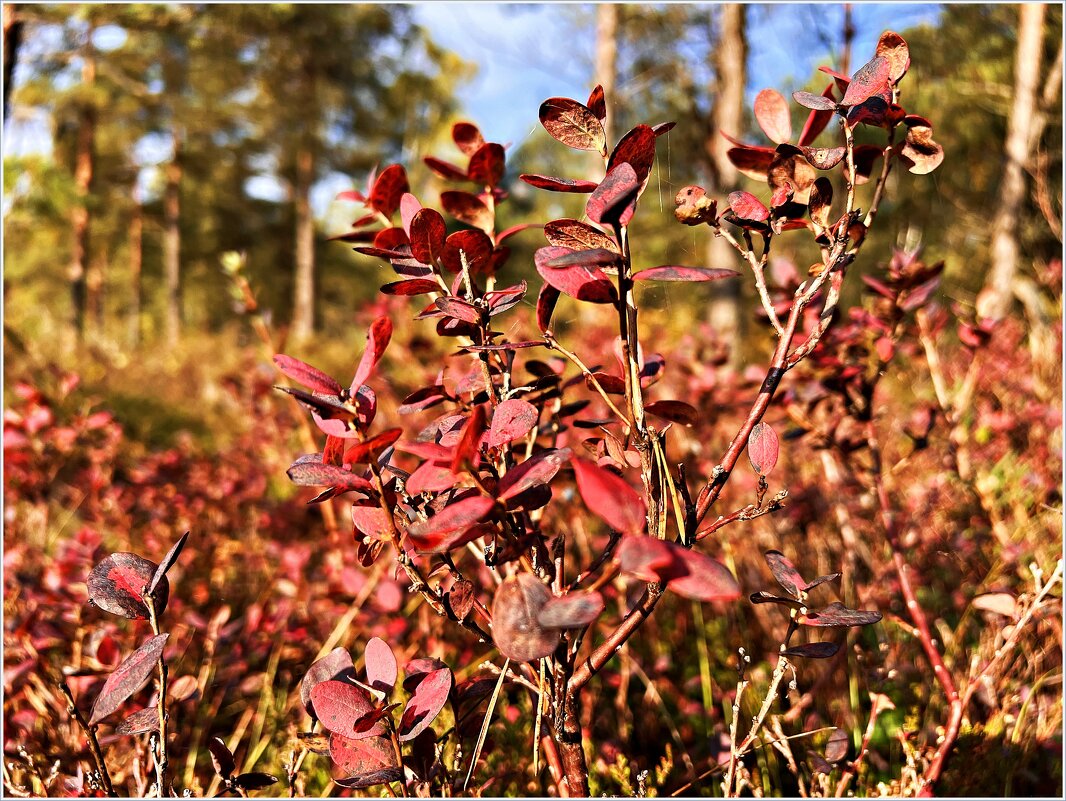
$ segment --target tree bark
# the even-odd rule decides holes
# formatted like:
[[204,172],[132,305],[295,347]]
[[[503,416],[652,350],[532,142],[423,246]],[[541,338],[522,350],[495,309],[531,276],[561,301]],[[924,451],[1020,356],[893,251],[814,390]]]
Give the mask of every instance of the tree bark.
[[10,3],[5,3],[2,10],[3,33],[3,118],[6,122],[10,112],[10,95],[12,84],[13,71],[17,60],[17,55],[21,44],[23,23],[18,17],[16,4]]
[[168,344],[174,346],[181,336],[182,320],[180,206],[180,191],[183,172],[182,158],[183,154],[183,137],[179,126],[172,125],[173,155],[165,170],[163,256],[166,291],[165,330]]
[[[720,9],[720,30],[714,55],[715,85],[711,130],[707,145],[712,177],[711,194],[721,196],[737,188],[738,174],[726,154],[731,145],[720,133],[725,132],[737,137],[742,133],[744,94],[746,70],[745,7],[740,4],[725,4]],[[733,360],[739,357],[737,345],[740,334],[740,282],[723,280],[711,287],[711,298],[708,310],[708,321],[728,347]],[[731,266],[737,255],[723,238],[714,237],[709,240],[707,255],[708,267]]]
[[1026,196],[1025,166],[1029,158],[1030,130],[1036,109],[1036,99],[1043,45],[1044,4],[1025,4],[1019,6],[1019,26],[1016,50],[1014,91],[1005,144],[1005,165],[999,193],[999,200],[992,227],[991,253],[992,267],[977,301],[977,313],[983,317],[1002,318],[1011,306],[1013,280],[1018,270],[1019,246],[1017,235],[1019,212]]
[[310,147],[303,145],[296,154],[296,178],[294,190],[295,218],[295,256],[294,301],[291,335],[295,342],[305,341],[312,335],[314,327],[314,226],[309,197],[314,171],[314,160]]
[[143,211],[139,191],[135,183],[132,192],[133,203],[128,230],[129,261],[131,294],[128,316],[128,337],[130,345],[135,347],[141,343],[141,333],[143,239]]
[[[613,102],[617,72],[618,29],[619,19],[618,5],[611,3],[603,3],[597,6],[596,17],[596,35],[594,79],[603,89],[608,102]],[[609,114],[603,124],[609,149],[613,143],[613,114]]]
[[[74,177],[76,200],[71,213],[72,245],[71,261],[68,270],[72,301],[72,324],[75,338],[80,341],[85,331],[87,292],[87,276],[90,253],[90,239],[91,217],[89,202],[93,186],[95,133],[97,117],[95,108],[87,101],[80,108],[75,150]],[[94,84],[96,75],[95,60],[91,50],[87,48],[83,56],[82,81],[87,88]]]

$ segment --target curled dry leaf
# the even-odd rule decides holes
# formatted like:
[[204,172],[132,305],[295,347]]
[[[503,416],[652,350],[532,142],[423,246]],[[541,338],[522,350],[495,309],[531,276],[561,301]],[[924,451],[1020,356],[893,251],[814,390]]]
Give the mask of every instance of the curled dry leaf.
[[549,244],[577,251],[583,250],[604,249],[609,250],[615,253],[620,253],[619,247],[612,237],[588,224],[568,218],[562,218],[545,224],[544,233]]
[[932,139],[932,125],[927,119],[914,115],[910,115],[903,120],[908,129],[905,141],[900,154],[911,163],[909,171],[914,174],[923,175],[932,172],[944,161],[944,148]]
[[551,655],[560,639],[560,629],[543,627],[536,619],[551,597],[548,588],[530,573],[519,573],[508,578],[497,588],[492,605],[493,639],[503,656],[518,662],[531,661]]
[[881,36],[877,44],[875,54],[886,59],[889,64],[889,77],[894,83],[898,83],[908,70],[910,65],[909,47],[903,37],[893,31],[885,31]]
[[706,223],[711,224],[715,222],[717,214],[717,201],[707,197],[705,190],[701,186],[690,185],[679,190],[674,199],[675,207],[674,214],[676,219],[680,222],[687,225],[696,225]]

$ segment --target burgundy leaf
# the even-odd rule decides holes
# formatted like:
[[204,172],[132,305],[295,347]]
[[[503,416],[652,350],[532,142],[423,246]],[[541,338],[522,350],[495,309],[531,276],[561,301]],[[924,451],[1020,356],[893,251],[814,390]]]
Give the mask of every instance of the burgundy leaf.
[[620,255],[613,250],[602,248],[563,253],[545,262],[545,266],[552,268],[563,268],[576,266],[593,267],[613,266],[620,261]]
[[841,602],[834,602],[823,609],[809,612],[798,619],[801,624],[814,627],[848,627],[869,625],[879,622],[882,618],[882,614],[876,611],[868,610],[853,610],[846,607]]
[[472,274],[481,274],[489,264],[493,250],[492,242],[482,230],[463,230],[454,233],[447,237],[440,257],[443,267],[453,273],[458,274],[462,273],[462,260],[459,252],[465,254],[467,264]]
[[398,731],[400,741],[404,742],[412,740],[429,727],[446,704],[453,684],[452,671],[446,667],[430,673],[420,682],[413,695],[406,704]]
[[349,394],[354,397],[360,388],[364,385],[382,356],[390,341],[393,329],[391,321],[386,317],[379,317],[372,324],[368,332],[367,344],[349,389]]
[[471,157],[468,166],[467,175],[471,181],[484,186],[495,187],[500,183],[505,171],[505,152],[503,147],[496,143],[483,144]]
[[328,731],[352,739],[359,739],[383,733],[381,731],[373,732],[358,730],[357,725],[361,720],[375,711],[375,707],[368,693],[360,687],[346,681],[328,680],[316,684],[310,692],[310,699],[316,717]]
[[567,448],[542,451],[534,455],[521,464],[511,469],[501,478],[497,488],[499,500],[506,501],[530,489],[549,483],[571,456],[571,451]]
[[462,537],[488,514],[494,505],[494,499],[482,496],[474,496],[451,504],[433,516],[424,521],[419,521],[411,525],[408,531],[409,538],[420,553],[441,553],[463,544]]
[[420,262],[432,265],[439,259],[444,248],[447,232],[444,218],[434,209],[424,208],[414,216],[411,222],[411,243],[412,255]]
[[838,762],[843,759],[847,754],[849,742],[847,734],[843,729],[837,727],[830,735],[826,743],[824,755],[827,761],[833,763]]
[[592,181],[577,179],[571,179],[535,174],[522,174],[518,177],[524,182],[536,188],[563,193],[591,193],[597,188],[598,184]]
[[472,156],[481,146],[485,144],[485,140],[477,126],[469,122],[461,121],[454,124],[452,128],[452,137],[454,142],[461,151],[468,156]]
[[684,402],[673,400],[663,400],[646,404],[645,411],[660,418],[687,426],[694,426],[699,420],[699,414],[696,408]]
[[803,579],[798,570],[791,561],[780,552],[775,550],[770,550],[765,553],[765,558],[775,579],[789,594],[798,599],[802,588],[808,583]]
[[551,318],[558,300],[561,294],[559,290],[549,284],[545,283],[538,294],[538,298],[536,306],[536,315],[538,328],[543,332],[547,332],[550,328]]
[[489,309],[489,316],[496,316],[512,309],[524,299],[527,289],[527,283],[523,280],[520,284],[509,288],[487,292],[484,297]]
[[347,491],[373,492],[373,486],[368,480],[342,468],[315,462],[294,463],[286,472],[291,481],[298,486],[337,487]]
[[689,267],[678,265],[664,265],[639,271],[633,275],[633,281],[682,282],[706,282],[736,277],[740,274],[732,269],[716,268]]
[[403,433],[401,428],[394,428],[385,431],[367,440],[357,443],[346,450],[343,456],[343,463],[354,465],[376,461],[382,453],[395,443]]
[[367,684],[374,689],[380,690],[387,695],[391,693],[396,682],[398,671],[397,661],[389,645],[378,637],[374,637],[368,641],[364,654],[366,669]]
[[488,443],[489,447],[498,447],[526,436],[536,424],[539,416],[539,411],[533,404],[520,399],[512,398],[499,404],[494,411],[489,432]]
[[402,165],[395,164],[388,167],[378,176],[368,197],[367,202],[370,206],[387,217],[391,217],[397,211],[402,195],[410,190],[406,172]]
[[641,193],[649,178],[655,155],[655,133],[649,126],[641,124],[626,133],[618,143],[611,155],[607,167],[608,176],[613,169],[624,163],[630,164],[637,178]]
[[555,139],[575,149],[596,151],[605,155],[607,151],[605,135],[602,124],[595,114],[586,106],[570,98],[554,97],[543,102],[539,111],[539,118],[546,131]]
[[551,245],[568,248],[575,251],[601,249],[609,250],[620,254],[620,249],[612,237],[585,223],[567,218],[563,218],[544,224],[544,235]]
[[463,181],[468,180],[467,174],[460,168],[455,165],[436,158],[427,156],[423,158],[423,162],[429,167],[432,172],[442,179],[456,181]]
[[132,695],[142,687],[157,666],[169,634],[160,634],[149,639],[121,663],[105,682],[93,705],[88,724],[92,726],[113,713]]
[[562,629],[583,627],[594,621],[604,610],[604,600],[599,592],[572,592],[564,596],[551,598],[541,608],[536,617],[536,621],[540,627]]
[[754,111],[757,122],[767,137],[777,144],[786,143],[791,139],[792,130],[789,110],[787,102],[781,94],[773,89],[763,89],[756,97],[754,103]]
[[613,529],[626,534],[636,534],[644,529],[647,512],[643,499],[624,479],[587,460],[578,458],[573,460],[573,464],[579,492],[585,503],[591,511],[603,520]]
[[288,377],[309,388],[313,391],[336,395],[340,394],[342,387],[336,380],[317,369],[295,358],[282,354],[276,354],[273,359],[276,366]]
[[444,209],[459,221],[489,233],[494,229],[494,214],[479,197],[464,191],[451,190],[441,192],[440,197],[441,203]]
[[633,216],[641,182],[632,165],[623,161],[610,169],[604,179],[591,195],[586,205],[586,214],[594,222],[608,225],[616,223],[623,226],[627,225]]
[[221,738],[213,737],[208,743],[208,747],[214,771],[220,777],[224,779],[231,777],[236,769],[234,758],[229,749]]
[[344,677],[348,677],[354,675],[354,663],[349,653],[344,647],[337,647],[324,657],[314,662],[303,677],[300,688],[301,702],[308,713],[314,716],[314,708],[311,701],[311,692],[320,683]]
[[728,199],[730,209],[742,220],[763,221],[769,219],[770,213],[766,206],[753,195],[744,191],[736,191],[729,194]]
[[434,305],[447,316],[477,325],[481,323],[481,310],[468,301],[452,296],[441,296],[434,301]]
[[753,468],[759,475],[766,476],[771,472],[776,464],[779,452],[779,439],[773,428],[764,422],[760,422],[754,426],[748,437],[747,451],[749,460]]
[[785,656],[822,659],[834,656],[840,650],[840,645],[833,642],[812,642],[787,648],[781,652]]
[[597,85],[592,91],[586,104],[589,109],[601,122],[605,120],[606,116],[605,94],[602,85]]
[[486,428],[487,417],[486,404],[481,404],[474,408],[464,425],[450,465],[451,471],[457,473],[467,466],[477,465],[479,444]]
[[887,92],[889,84],[892,66],[888,60],[881,56],[877,56],[862,67],[852,78],[841,102],[841,106],[850,107],[858,105],[872,96]]
[[383,294],[401,296],[413,296],[432,293],[441,291],[441,287],[437,282],[426,279],[406,279],[400,281],[389,283],[382,286],[380,290]]
[[157,568],[148,587],[148,594],[153,595],[161,581],[164,579],[167,573],[179,557],[191,532],[186,531],[175,543],[168,551]]
[[[131,619],[149,619],[149,610],[142,598],[142,592],[153,580],[158,565],[135,554],[123,552],[109,555],[94,567],[87,579],[87,588],[90,601],[102,610]],[[158,615],[166,608],[169,595],[169,583],[164,576],[157,584],[156,588],[151,594]]]
[[549,589],[530,573],[519,573],[508,578],[497,588],[492,605],[492,634],[494,642],[505,657],[520,662],[526,662],[549,656],[554,650],[560,639],[560,631],[556,628],[546,629],[537,622],[537,617],[551,597]]

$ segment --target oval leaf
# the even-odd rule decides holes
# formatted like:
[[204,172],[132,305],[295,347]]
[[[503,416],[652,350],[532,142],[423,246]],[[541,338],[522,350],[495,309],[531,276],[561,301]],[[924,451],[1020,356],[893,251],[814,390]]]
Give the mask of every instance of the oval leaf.
[[[142,599],[142,591],[153,582],[158,565],[135,554],[123,552],[109,555],[94,567],[87,579],[88,596],[91,602],[103,610],[131,619],[147,619],[149,615],[148,607]],[[151,594],[158,615],[166,608],[169,595],[169,583],[164,576],[156,584],[156,588]]]
[[367,685],[390,695],[395,684],[398,673],[398,667],[396,659],[389,645],[377,636],[368,641],[364,654],[366,669]]
[[431,672],[419,683],[413,695],[407,703],[398,730],[400,740],[405,742],[415,738],[430,726],[447,702],[453,683],[452,671],[446,667]]
[[510,399],[499,404],[494,411],[489,432],[488,443],[489,447],[497,447],[526,436],[536,424],[539,416],[539,411],[532,403],[519,399]]
[[757,122],[767,137],[777,144],[785,143],[790,140],[792,132],[790,115],[787,102],[781,94],[773,89],[764,89],[757,94],[754,103],[754,111]]
[[604,179],[592,194],[586,205],[586,214],[594,222],[608,225],[616,223],[623,226],[628,224],[634,214],[637,197],[641,187],[641,182],[634,168],[627,162],[621,162],[610,169]]
[[682,282],[702,282],[715,281],[739,276],[738,272],[730,269],[720,268],[713,268],[691,267],[676,265],[664,265],[639,271],[633,275],[633,281]]
[[645,526],[647,510],[643,499],[624,479],[585,459],[574,459],[573,464],[579,492],[587,507],[613,529],[626,534],[635,534],[641,532]]
[[539,118],[546,131],[555,139],[575,149],[596,151],[606,155],[606,140],[602,123],[588,107],[570,98],[554,97],[543,102],[539,111]]
[[604,610],[604,601],[600,592],[573,592],[560,597],[554,597],[547,601],[537,614],[537,623],[544,628],[581,628],[593,622]]
[[537,622],[538,616],[551,597],[549,589],[535,577],[528,573],[520,573],[506,579],[496,590],[492,608],[492,634],[494,642],[505,657],[520,662],[531,661],[551,655],[560,639],[560,632],[558,628],[546,629]]
[[754,470],[761,476],[766,476],[772,471],[777,462],[779,451],[779,439],[773,428],[764,422],[760,422],[754,426],[749,435],[747,449],[749,460]]
[[169,634],[160,634],[149,639],[121,663],[117,669],[109,676],[94,703],[90,714],[89,725],[94,725],[117,710],[123,702],[140,689],[148,679],[157,665]]
[[[360,732],[356,725],[363,719],[375,712],[375,707],[368,693],[361,688],[346,681],[328,680],[316,684],[310,692],[310,699],[316,717],[328,731],[354,740],[373,735],[369,732]],[[377,735],[382,732],[372,732]]]
[[311,692],[319,683],[353,675],[354,671],[353,661],[348,651],[342,647],[337,647],[323,658],[316,661],[310,666],[301,683],[300,690],[301,702],[308,713],[314,716],[314,708],[311,702]]
[[282,354],[276,354],[273,359],[276,366],[288,377],[309,388],[313,391],[334,395],[339,395],[342,388],[339,382],[316,368],[292,357]]
[[461,538],[486,516],[494,505],[494,499],[482,496],[475,496],[453,503],[425,521],[420,521],[411,525],[407,534],[418,551],[422,553],[440,553],[466,543]]

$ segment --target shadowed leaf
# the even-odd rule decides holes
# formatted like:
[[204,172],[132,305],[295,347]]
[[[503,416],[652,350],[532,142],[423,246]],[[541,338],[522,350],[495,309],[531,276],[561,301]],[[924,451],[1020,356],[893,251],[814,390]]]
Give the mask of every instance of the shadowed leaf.
[[430,672],[419,684],[413,695],[406,704],[398,730],[400,740],[405,742],[413,739],[430,726],[447,702],[453,683],[452,671],[447,667]]
[[814,642],[790,647],[781,652],[785,656],[822,659],[832,657],[838,652],[840,648],[839,644],[831,642]]
[[89,720],[89,726],[94,725],[117,710],[123,702],[140,689],[148,679],[157,665],[169,634],[160,634],[149,639],[121,663],[105,682],[93,705]]
[[597,618],[604,611],[604,600],[599,592],[573,592],[560,597],[554,597],[546,602],[537,615],[537,623],[544,628],[578,628],[586,626]]
[[505,657],[520,662],[525,662],[551,655],[559,641],[560,633],[558,628],[546,629],[537,622],[537,616],[552,596],[548,588],[530,573],[519,573],[506,579],[496,590],[492,608],[492,634],[494,642]]

